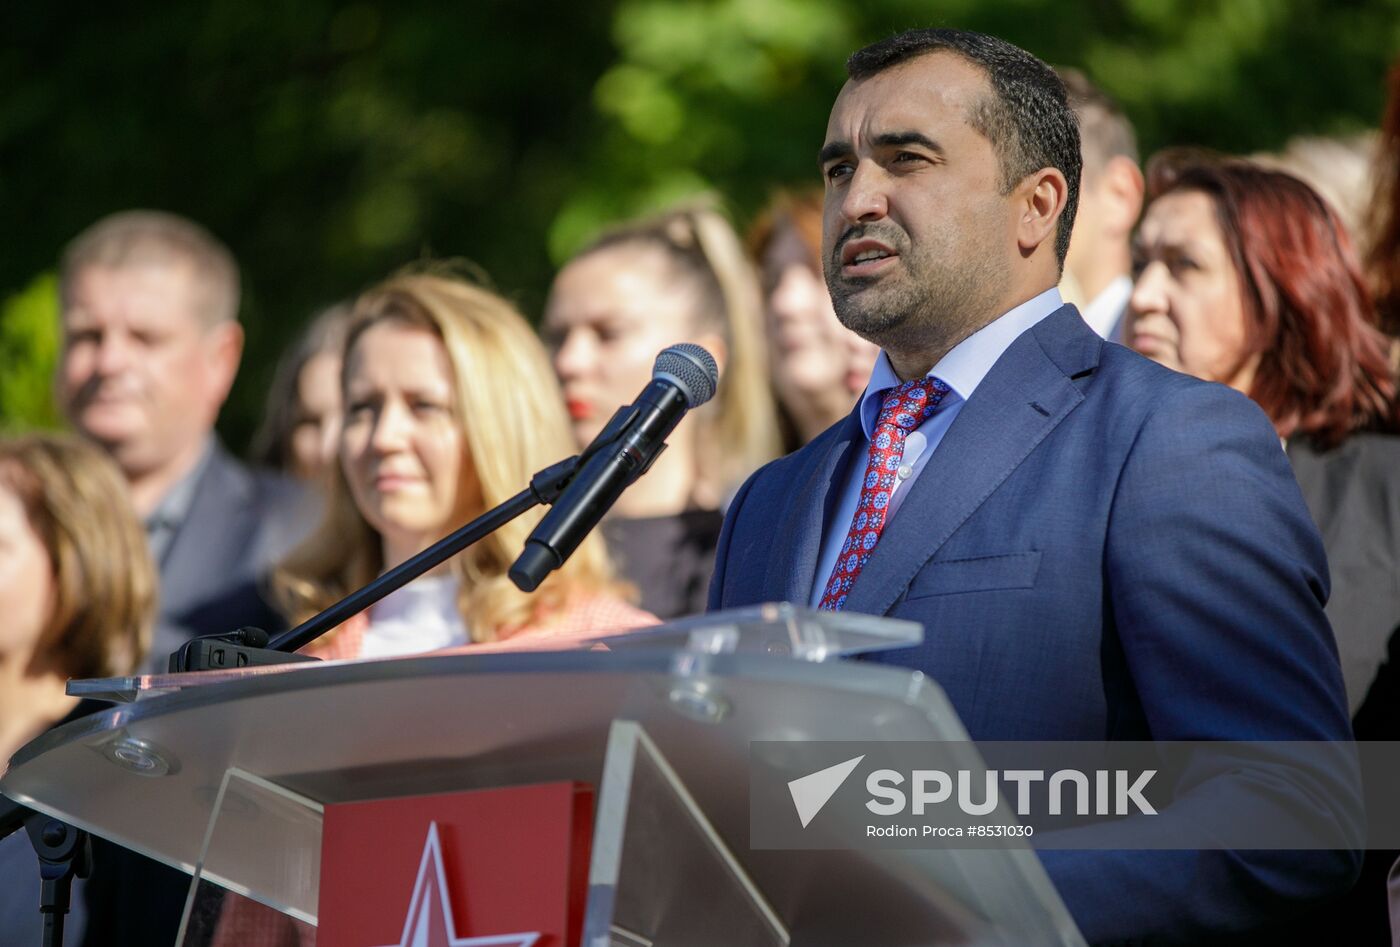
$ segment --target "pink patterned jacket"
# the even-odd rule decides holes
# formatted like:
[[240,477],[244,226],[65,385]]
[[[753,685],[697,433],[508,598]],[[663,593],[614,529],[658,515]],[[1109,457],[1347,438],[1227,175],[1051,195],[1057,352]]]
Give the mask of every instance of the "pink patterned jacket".
[[[655,616],[610,595],[590,595],[576,600],[564,609],[549,616],[547,621],[515,629],[496,642],[466,645],[434,652],[440,654],[526,650],[546,650],[563,646],[575,641],[657,625],[660,621]],[[369,628],[368,615],[361,613],[348,620],[340,627],[303,649],[304,653],[326,660],[356,659],[361,655],[365,635]]]

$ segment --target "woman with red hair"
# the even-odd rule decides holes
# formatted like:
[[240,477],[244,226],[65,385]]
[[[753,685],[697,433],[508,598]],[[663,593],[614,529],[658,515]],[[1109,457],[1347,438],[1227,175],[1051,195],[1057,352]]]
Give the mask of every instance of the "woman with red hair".
[[1149,203],[1136,242],[1138,277],[1130,303],[1129,345],[1166,366],[1233,387],[1254,399],[1275,424],[1323,536],[1331,566],[1332,593],[1328,611],[1338,643],[1352,712],[1359,709],[1383,658],[1389,634],[1400,620],[1400,440],[1386,434],[1396,430],[1396,383],[1388,355],[1388,340],[1376,327],[1373,307],[1353,246],[1335,212],[1313,190],[1296,178],[1243,161],[1168,151],[1148,164]]
[[1349,238],[1335,212],[1312,189],[1294,177],[1241,160],[1218,159],[1167,152],[1148,165],[1150,204],[1139,231],[1132,345],[1142,353],[1178,370],[1230,385],[1252,397],[1269,414],[1282,439],[1298,438],[1324,450],[1337,447],[1357,432],[1394,427],[1396,383],[1388,363],[1388,340],[1376,327],[1373,307]]

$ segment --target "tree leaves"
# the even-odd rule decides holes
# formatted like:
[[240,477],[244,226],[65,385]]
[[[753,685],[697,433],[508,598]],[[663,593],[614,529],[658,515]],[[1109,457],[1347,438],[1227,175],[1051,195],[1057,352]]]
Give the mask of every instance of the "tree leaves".
[[51,423],[46,343],[32,321],[60,248],[82,228],[109,211],[138,205],[172,210],[198,219],[230,244],[243,266],[248,342],[242,373],[220,425],[235,448],[247,442],[278,353],[311,313],[427,253],[473,259],[532,316],[540,310],[554,268],[602,225],[700,191],[717,192],[745,222],[776,187],[818,182],[815,157],[850,51],[906,26],[955,25],[997,33],[1057,64],[1080,66],[1123,102],[1138,125],[1144,155],[1167,143],[1193,143],[1240,151],[1276,148],[1294,134],[1343,132],[1375,123],[1382,104],[1382,75],[1400,40],[1400,0],[865,0],[551,0],[443,5],[422,0],[250,4],[245,0],[155,4],[138,2],[115,5],[0,4],[0,170],[0,296],[9,295],[0,374],[0,423]]

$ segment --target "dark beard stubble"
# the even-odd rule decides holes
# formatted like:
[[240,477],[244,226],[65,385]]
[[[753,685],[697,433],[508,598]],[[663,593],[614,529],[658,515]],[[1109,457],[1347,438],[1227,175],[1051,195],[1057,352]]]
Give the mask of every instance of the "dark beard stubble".
[[997,309],[1009,279],[1008,267],[992,241],[978,241],[987,244],[965,254],[962,259],[950,265],[948,254],[935,252],[900,258],[905,271],[894,276],[847,281],[828,275],[827,283],[838,320],[847,328],[891,353],[928,353],[931,365],[964,339],[1000,315]]

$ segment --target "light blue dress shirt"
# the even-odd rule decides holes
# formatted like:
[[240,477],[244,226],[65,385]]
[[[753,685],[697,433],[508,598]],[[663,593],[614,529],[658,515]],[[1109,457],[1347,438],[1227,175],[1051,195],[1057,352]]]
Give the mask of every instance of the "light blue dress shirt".
[[[898,511],[910,483],[918,476],[969,398],[1000,357],[1021,334],[1064,305],[1057,288],[1052,288],[1016,307],[957,344],[927,374],[940,379],[951,389],[932,416],[908,435],[887,511],[886,528]],[[824,537],[810,598],[812,608],[819,605],[858,506],[868,451],[884,392],[902,383],[882,350],[858,406],[864,439],[851,464],[828,531]]]

